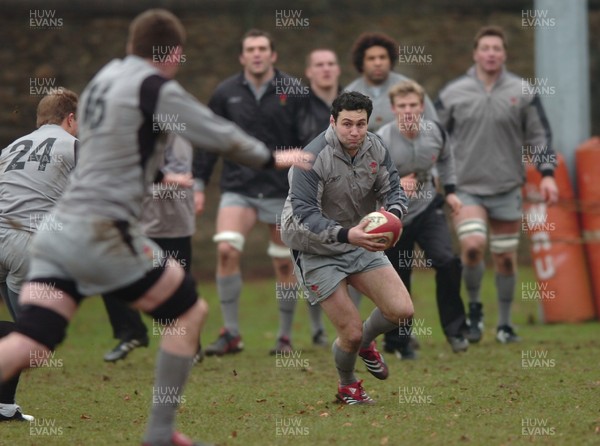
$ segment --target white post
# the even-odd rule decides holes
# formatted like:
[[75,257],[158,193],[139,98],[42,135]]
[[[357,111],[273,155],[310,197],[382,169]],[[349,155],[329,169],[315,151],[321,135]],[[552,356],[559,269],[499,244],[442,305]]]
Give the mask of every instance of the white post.
[[587,0],[534,0],[534,10],[522,11],[522,26],[535,26],[535,70],[542,103],[548,116],[553,136],[553,147],[565,157],[572,184],[576,190],[575,167],[575,149],[582,142],[590,137],[591,125],[589,64]]

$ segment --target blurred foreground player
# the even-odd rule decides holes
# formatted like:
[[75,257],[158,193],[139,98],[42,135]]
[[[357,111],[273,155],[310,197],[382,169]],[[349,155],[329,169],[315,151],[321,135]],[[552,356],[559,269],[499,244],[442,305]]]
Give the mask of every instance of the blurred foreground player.
[[[194,280],[179,267],[153,268],[151,253],[159,248],[142,234],[139,222],[144,191],[156,177],[158,162],[164,155],[165,134],[154,131],[153,123],[165,124],[175,115],[187,124],[184,137],[196,145],[255,167],[270,167],[282,160],[282,167],[292,164],[275,157],[262,143],[248,136],[233,124],[216,116],[198,102],[172,79],[178,70],[185,32],[179,20],[168,11],[155,9],[139,14],[130,25],[126,59],[112,61],[97,74],[83,92],[78,110],[81,150],[81,157],[67,190],[50,215],[61,226],[51,230],[41,229],[33,240],[29,281],[22,289],[20,297],[22,312],[15,331],[0,341],[0,379],[4,382],[20,370],[28,367],[30,355],[47,355],[64,339],[68,323],[84,296],[106,293],[151,315],[162,324],[183,328],[163,334],[157,361],[154,392],[168,391],[175,399],[180,396],[197,349],[199,332],[206,316],[207,306],[203,300],[198,300]],[[156,404],[152,405],[143,445],[160,446],[190,446],[197,444],[173,430],[177,404]],[[284,159],[300,160],[300,154],[287,152]],[[44,299],[37,298],[35,291],[40,288],[45,290]]]

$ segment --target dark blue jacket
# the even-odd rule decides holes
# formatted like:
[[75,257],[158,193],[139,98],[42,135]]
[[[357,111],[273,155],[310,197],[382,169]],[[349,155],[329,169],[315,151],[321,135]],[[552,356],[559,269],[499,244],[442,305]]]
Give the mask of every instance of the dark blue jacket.
[[[213,112],[235,123],[248,133],[264,143],[270,150],[299,148],[303,145],[298,135],[298,112],[301,101],[306,98],[292,97],[285,94],[279,94],[277,86],[283,83],[277,79],[292,78],[287,74],[275,69],[275,76],[261,99],[257,101],[242,72],[227,79],[218,86],[208,104]],[[286,198],[288,190],[287,171],[271,169],[258,171],[225,159],[220,182],[222,191],[233,192],[251,197]],[[213,171],[218,156],[202,151],[196,151],[194,162],[194,177],[202,179],[207,184]]]

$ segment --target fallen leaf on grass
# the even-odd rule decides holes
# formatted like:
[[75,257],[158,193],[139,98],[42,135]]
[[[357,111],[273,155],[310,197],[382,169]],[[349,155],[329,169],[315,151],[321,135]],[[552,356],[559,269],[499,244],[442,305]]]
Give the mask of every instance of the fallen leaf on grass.
[[324,412],[320,414],[320,417],[328,417],[331,415],[327,412]]
[[348,422],[345,423],[341,426],[346,427],[352,426],[352,423]]
[[261,398],[263,399],[258,399],[255,401],[259,403],[266,402],[266,398]]
[[91,419],[91,416],[86,414],[82,414],[80,417],[80,419]]
[[380,442],[380,445],[384,446],[388,444],[389,440],[389,437],[383,437]]

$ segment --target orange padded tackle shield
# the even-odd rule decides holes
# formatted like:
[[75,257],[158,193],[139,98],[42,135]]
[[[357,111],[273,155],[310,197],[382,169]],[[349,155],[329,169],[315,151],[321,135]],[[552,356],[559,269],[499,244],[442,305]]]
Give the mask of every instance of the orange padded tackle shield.
[[523,189],[524,205],[522,224],[523,231],[527,233],[531,242],[531,252],[535,271],[540,289],[548,291],[547,295],[552,298],[540,299],[545,323],[586,321],[595,318],[595,310],[592,298],[589,276],[583,247],[581,243],[580,231],[577,213],[574,204],[574,193],[568,177],[568,172],[563,158],[559,155],[555,177],[559,191],[559,203],[553,206],[548,206],[542,201],[539,186],[541,175],[532,164],[527,166],[527,181]]
[[587,256],[597,314],[600,316],[600,137],[594,137],[581,144],[576,150],[576,159],[577,181],[582,217],[583,239]]

